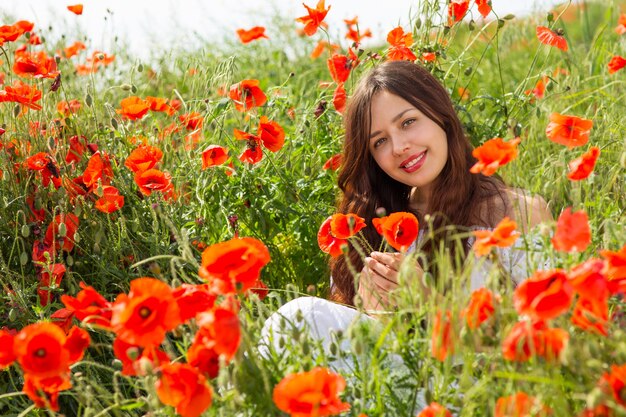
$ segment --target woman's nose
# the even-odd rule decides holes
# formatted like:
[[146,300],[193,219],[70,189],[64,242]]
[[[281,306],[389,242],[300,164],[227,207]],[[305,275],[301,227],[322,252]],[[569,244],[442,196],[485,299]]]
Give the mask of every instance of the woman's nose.
[[409,147],[408,141],[407,141],[400,137],[401,138],[395,138],[392,140],[393,146],[393,151],[394,155],[398,155],[398,156],[402,155],[408,151]]

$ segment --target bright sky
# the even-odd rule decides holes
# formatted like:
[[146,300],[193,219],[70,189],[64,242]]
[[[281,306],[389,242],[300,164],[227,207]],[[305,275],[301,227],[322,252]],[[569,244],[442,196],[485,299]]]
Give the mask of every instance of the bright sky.
[[[266,25],[271,39],[270,17],[274,10],[280,10],[283,15],[295,18],[306,14],[301,1],[293,0],[84,0],[84,13],[79,17],[68,11],[65,7],[80,2],[75,0],[0,0],[0,15],[3,11],[20,19],[33,21],[37,28],[53,27],[54,36],[60,36],[60,29],[72,29],[87,34],[91,42],[90,49],[109,50],[114,35],[130,40],[130,54],[137,56],[147,56],[146,48],[183,48],[189,39],[209,39],[232,34],[234,39],[236,28],[247,28],[257,25]],[[370,28],[376,38],[383,39],[387,32],[399,24],[404,25],[408,23],[411,10],[415,10],[418,0],[327,0],[326,5],[332,5],[326,20],[331,26],[344,28],[342,19],[358,16],[361,29]],[[559,0],[492,0],[493,9],[501,16],[511,13],[519,15],[538,10],[546,11]],[[314,6],[317,0],[306,0],[307,5]],[[68,33],[68,43],[75,41]],[[2,24],[13,24],[5,20]]]

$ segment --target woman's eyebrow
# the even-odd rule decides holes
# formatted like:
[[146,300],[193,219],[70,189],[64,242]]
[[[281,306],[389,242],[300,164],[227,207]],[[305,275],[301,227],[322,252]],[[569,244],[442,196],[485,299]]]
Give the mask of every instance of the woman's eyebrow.
[[[413,110],[413,108],[408,108],[398,114],[392,119],[392,123],[396,122],[399,119],[407,112]],[[381,131],[377,131],[370,134],[369,139],[371,139],[381,133]]]

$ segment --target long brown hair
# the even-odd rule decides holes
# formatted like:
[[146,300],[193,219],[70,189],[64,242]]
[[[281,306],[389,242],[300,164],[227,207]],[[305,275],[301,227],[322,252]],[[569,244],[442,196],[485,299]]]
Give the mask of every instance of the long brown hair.
[[[440,126],[447,133],[448,159],[442,171],[433,184],[427,210],[431,217],[430,230],[437,231],[436,236],[422,248],[426,254],[432,256],[432,251],[442,243],[453,251],[453,244],[447,226],[453,225],[467,228],[471,226],[493,227],[497,216],[491,208],[496,206],[496,196],[501,199],[505,207],[509,204],[504,193],[505,186],[499,178],[472,174],[468,171],[475,162],[472,152],[472,146],[464,132],[449,95],[437,79],[421,66],[407,61],[392,61],[377,66],[361,79],[348,104],[344,120],[345,132],[342,166],[338,178],[338,184],[342,192],[338,202],[338,212],[356,214],[364,218],[369,226],[362,233],[373,248],[379,247],[382,239],[370,224],[378,208],[384,208],[387,213],[402,211],[413,212],[424,226],[424,214],[410,207],[411,187],[390,177],[378,166],[369,150],[372,100],[377,93],[385,91],[403,98]],[[331,299],[352,305],[355,292],[353,275],[350,269],[360,271],[364,265],[357,251],[351,247],[347,255],[349,262],[342,256],[331,260],[330,265],[333,281],[331,288]]]

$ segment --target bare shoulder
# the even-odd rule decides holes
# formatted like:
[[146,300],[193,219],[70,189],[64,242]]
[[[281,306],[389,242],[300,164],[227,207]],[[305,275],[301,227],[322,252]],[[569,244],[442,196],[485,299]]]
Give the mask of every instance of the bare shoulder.
[[545,200],[541,195],[531,195],[528,191],[517,188],[509,188],[507,192],[510,202],[509,206],[505,211],[507,216],[515,220],[521,225],[527,226],[531,228],[543,222],[553,221],[553,217]]

